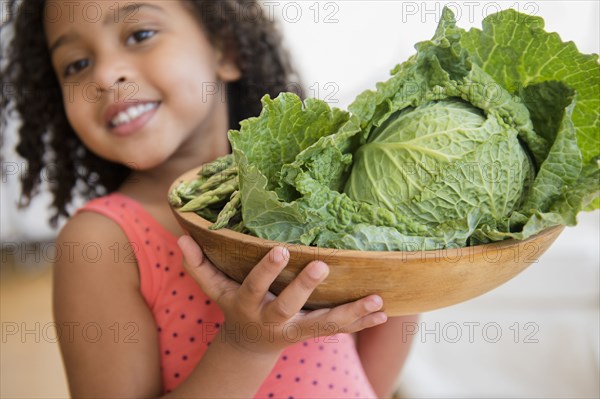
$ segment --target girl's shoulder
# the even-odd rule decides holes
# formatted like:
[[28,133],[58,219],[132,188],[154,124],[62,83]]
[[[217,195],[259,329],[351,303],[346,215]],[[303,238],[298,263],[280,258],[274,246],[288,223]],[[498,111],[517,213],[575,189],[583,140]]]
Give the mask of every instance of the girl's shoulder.
[[[128,196],[118,193],[113,194],[91,200],[81,207],[62,229],[57,239],[57,248],[64,256],[60,256],[55,267],[59,270],[65,270],[72,274],[87,273],[105,281],[118,280],[117,284],[128,283],[127,289],[132,288],[141,293],[148,302],[152,303],[164,278],[155,265],[169,265],[171,270],[182,261],[177,244],[177,237],[169,231],[138,201]],[[86,269],[79,266],[91,265]]]
[[56,239],[56,245],[59,255],[55,263],[55,276],[62,270],[73,276],[77,275],[82,277],[86,274],[105,280],[116,280],[134,287],[139,285],[137,267],[127,235],[119,223],[108,215],[98,212],[89,211],[84,207],[68,220],[59,233]]

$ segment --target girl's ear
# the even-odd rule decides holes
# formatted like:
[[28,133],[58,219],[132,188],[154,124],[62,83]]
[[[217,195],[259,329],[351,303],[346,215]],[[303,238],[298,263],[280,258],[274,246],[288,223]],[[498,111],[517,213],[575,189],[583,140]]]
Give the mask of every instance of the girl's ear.
[[224,82],[231,82],[239,80],[241,77],[241,71],[236,62],[234,57],[220,50],[217,50],[217,75],[220,80]]

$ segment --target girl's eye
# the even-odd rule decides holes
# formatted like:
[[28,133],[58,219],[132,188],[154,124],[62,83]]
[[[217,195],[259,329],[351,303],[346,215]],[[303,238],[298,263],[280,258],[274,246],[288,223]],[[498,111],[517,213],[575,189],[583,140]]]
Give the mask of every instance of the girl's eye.
[[73,74],[77,73],[83,69],[88,66],[89,62],[87,59],[81,59],[69,64],[65,69],[64,74],[65,78]]
[[[126,44],[128,45],[137,43],[142,42],[150,38],[158,32],[154,30],[140,30],[132,33],[127,39]],[[74,74],[78,73],[89,65],[89,59],[81,59],[69,64],[65,69],[64,74],[64,78]]]
[[140,30],[131,34],[127,39],[127,44],[132,44],[131,42],[133,39],[133,43],[136,43],[144,41],[150,38],[156,34],[156,30]]

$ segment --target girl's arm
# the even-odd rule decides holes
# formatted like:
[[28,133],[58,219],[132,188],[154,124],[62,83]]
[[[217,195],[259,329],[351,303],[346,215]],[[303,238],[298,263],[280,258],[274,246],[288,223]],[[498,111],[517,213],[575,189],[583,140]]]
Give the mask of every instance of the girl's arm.
[[405,316],[389,318],[386,323],[357,332],[357,350],[367,376],[379,398],[388,398],[392,396],[395,385],[409,352],[412,342],[413,333],[415,329],[415,324],[418,320],[418,315]]
[[[121,229],[112,221],[96,213],[84,212],[72,218],[62,230],[57,240],[60,255],[54,268],[54,315],[59,333],[59,340],[72,398],[151,398],[161,396],[160,354],[155,322],[140,292],[138,270],[132,253],[126,253],[122,250],[131,246]],[[175,397],[252,397],[279,358],[276,353],[264,355],[246,353],[216,338],[189,378],[170,394]]]
[[[85,212],[75,216],[62,230],[57,240],[59,255],[55,265],[54,284],[54,312],[59,334],[59,342],[66,369],[71,395],[75,397],[132,398],[159,397],[161,390],[160,356],[156,325],[140,291],[138,270],[135,262],[129,262],[130,254],[114,250],[130,247],[128,240],[116,223],[98,214]],[[315,323],[334,323],[346,332],[351,333],[385,322],[386,316],[377,310],[381,306],[373,296],[334,308],[305,313],[299,312],[314,289],[327,276],[328,266],[312,261],[277,298],[268,292],[269,287],[287,263],[284,248],[276,248],[257,264],[241,286],[223,275],[204,257],[200,249],[188,236],[182,242],[188,271],[205,293],[219,305],[225,314],[225,322],[220,331],[227,331],[226,327],[251,323],[266,328],[260,333],[261,340],[227,339],[216,337],[190,376],[168,396],[177,397],[252,397],[274,366],[282,350],[291,344],[284,333],[286,325],[291,322],[300,326],[303,340],[313,337]]]
[[161,391],[160,359],[157,332],[153,318],[140,292],[137,264],[131,261],[133,254],[123,250],[132,247],[118,225],[104,216],[89,212],[83,212],[73,217],[64,227],[56,240],[58,256],[54,266],[53,286],[53,303],[55,323],[60,332],[58,336],[70,390],[72,397],[157,397]]

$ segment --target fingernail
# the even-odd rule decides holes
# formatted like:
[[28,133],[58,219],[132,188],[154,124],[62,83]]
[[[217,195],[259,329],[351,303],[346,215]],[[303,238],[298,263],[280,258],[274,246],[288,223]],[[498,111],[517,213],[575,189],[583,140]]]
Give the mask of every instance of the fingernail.
[[202,251],[193,250],[190,245],[194,246],[196,244],[191,237],[187,235],[184,235],[178,238],[177,243],[182,253],[184,262],[191,266],[197,266],[201,264],[204,260]]
[[384,313],[382,312],[376,315],[375,316],[375,321],[379,324],[385,323],[387,320],[387,315]]
[[315,262],[309,266],[308,272],[309,276],[313,278],[314,279],[319,279],[323,277],[327,272],[327,267],[324,263],[320,262]]
[[182,249],[182,245],[185,245],[185,240],[188,238],[185,238],[189,236],[185,235],[182,235],[177,239],[177,243],[180,249]]
[[273,258],[274,262],[280,262],[285,261],[289,259],[289,251],[287,248],[283,247],[278,247],[274,252],[274,254]]
[[367,303],[367,309],[370,311],[375,311],[381,308],[383,302],[380,296],[373,296]]

